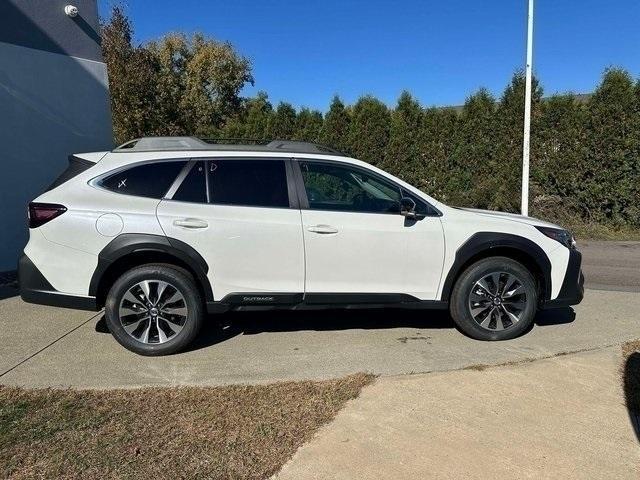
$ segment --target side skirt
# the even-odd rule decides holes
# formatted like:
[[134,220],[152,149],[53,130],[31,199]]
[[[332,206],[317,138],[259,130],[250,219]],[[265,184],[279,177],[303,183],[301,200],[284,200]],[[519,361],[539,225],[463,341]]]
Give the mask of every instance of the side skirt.
[[262,293],[229,294],[219,301],[207,302],[207,311],[212,314],[221,313],[232,310],[237,311],[292,310],[358,309],[371,308],[435,309],[448,309],[448,301],[422,300],[406,294],[352,293],[312,293],[308,294],[296,293]]

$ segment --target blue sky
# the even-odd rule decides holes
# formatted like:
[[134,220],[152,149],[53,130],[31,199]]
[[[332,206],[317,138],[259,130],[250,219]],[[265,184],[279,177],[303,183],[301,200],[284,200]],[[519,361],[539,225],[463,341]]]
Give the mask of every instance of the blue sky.
[[[136,41],[143,42],[172,31],[191,32],[200,31],[215,38],[231,42],[237,50],[252,61],[256,86],[244,89],[243,95],[251,95],[260,90],[267,91],[272,102],[287,101],[298,107],[305,106],[325,111],[333,95],[338,93],[348,104],[365,94],[372,94],[392,106],[402,90],[407,88],[424,106],[462,104],[467,96],[483,86],[499,97],[514,71],[524,65],[526,22],[526,0],[408,0],[404,1],[350,0],[127,0],[124,5],[134,24]],[[640,0],[536,0],[534,39],[534,73],[540,78],[546,94],[561,92],[590,92],[597,85],[604,69],[609,66],[623,66],[637,78],[640,72]],[[100,14],[105,16],[114,0],[99,0]]]

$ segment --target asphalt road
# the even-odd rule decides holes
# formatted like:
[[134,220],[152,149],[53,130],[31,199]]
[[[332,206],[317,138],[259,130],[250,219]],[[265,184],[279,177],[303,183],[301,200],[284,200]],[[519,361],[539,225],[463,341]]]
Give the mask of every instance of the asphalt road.
[[579,248],[583,255],[583,270],[585,274],[587,288],[593,289],[640,292],[640,242],[625,242],[579,241]]
[[25,304],[17,296],[0,301],[0,383],[38,387],[61,386],[110,388],[149,385],[213,385],[233,383],[254,383],[311,378],[329,378],[360,371],[386,375],[453,370],[479,364],[496,364],[518,360],[547,357],[566,352],[598,349],[640,337],[640,243],[583,242],[584,266],[588,289],[583,302],[574,309],[539,312],[533,330],[520,338],[504,342],[481,342],[470,339],[458,332],[445,312],[398,310],[354,310],[311,312],[262,312],[225,314],[224,320],[230,325],[221,332],[210,323],[190,351],[163,358],[140,357],[121,348],[105,330],[100,314]]

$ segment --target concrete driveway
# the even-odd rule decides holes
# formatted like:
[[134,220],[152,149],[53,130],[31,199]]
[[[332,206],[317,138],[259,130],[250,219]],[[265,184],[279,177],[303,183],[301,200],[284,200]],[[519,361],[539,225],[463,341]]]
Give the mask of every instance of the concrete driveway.
[[[104,329],[102,314],[98,314],[25,304],[17,297],[0,300],[0,383],[36,387],[54,386],[114,388],[148,385],[213,385],[231,383],[251,383],[310,378],[326,378],[362,371],[386,375],[454,370],[477,364],[498,364],[518,360],[549,357],[562,352],[588,351],[640,337],[640,243],[622,242],[590,242],[583,247],[588,287],[583,303],[574,308],[539,313],[532,331],[518,339],[497,343],[486,343],[469,339],[456,330],[448,316],[442,312],[399,310],[359,310],[312,312],[263,312],[226,314],[224,320],[231,325],[220,332],[210,324],[190,351],[169,357],[151,358],[137,356],[119,346]],[[606,258],[615,263],[609,269]],[[621,261],[618,250],[626,257]]]
[[619,374],[623,361],[620,345],[592,351],[477,370],[473,369],[378,378],[374,384],[365,388],[357,399],[348,403],[332,422],[322,427],[308,443],[302,446],[273,480],[383,479],[501,479],[570,480],[594,479],[639,480],[640,448],[625,403],[625,398]]

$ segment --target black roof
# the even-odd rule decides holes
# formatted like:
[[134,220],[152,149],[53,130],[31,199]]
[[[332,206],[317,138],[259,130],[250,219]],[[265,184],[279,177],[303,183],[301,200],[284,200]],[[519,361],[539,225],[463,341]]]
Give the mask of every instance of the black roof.
[[[174,137],[143,137],[129,141],[115,148],[112,152],[136,152],[189,150],[210,151],[236,151],[269,152],[306,153],[345,156],[345,154],[335,149],[314,143],[295,141],[274,140],[267,143],[263,141],[255,140],[231,139],[206,139],[190,136],[176,136]],[[237,141],[242,143],[222,143],[221,142]]]

